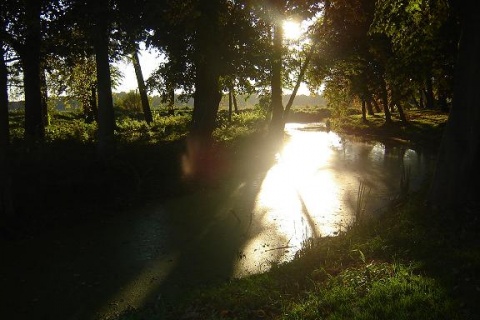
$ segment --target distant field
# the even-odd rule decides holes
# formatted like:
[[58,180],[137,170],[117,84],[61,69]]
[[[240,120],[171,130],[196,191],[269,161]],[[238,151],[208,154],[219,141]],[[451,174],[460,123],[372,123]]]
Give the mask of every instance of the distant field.
[[[317,96],[297,95],[294,101],[293,108],[302,107],[326,107],[326,100],[321,96]],[[259,103],[259,96],[237,96],[237,104],[239,109],[243,109],[252,108]],[[81,107],[79,103],[75,101],[67,101],[63,97],[52,101],[58,111],[65,110],[67,104],[74,108]],[[9,110],[18,110],[24,108],[24,101],[11,101],[9,104]],[[163,104],[160,96],[152,96],[150,99],[151,107],[155,109]],[[176,96],[175,105],[177,107],[188,106],[193,107],[193,98],[186,102],[181,102]],[[228,109],[228,95],[224,95],[220,103],[220,109]],[[114,104],[116,104],[128,93],[122,92],[118,93],[114,93]],[[283,95],[283,104],[286,105],[290,96],[291,95]]]

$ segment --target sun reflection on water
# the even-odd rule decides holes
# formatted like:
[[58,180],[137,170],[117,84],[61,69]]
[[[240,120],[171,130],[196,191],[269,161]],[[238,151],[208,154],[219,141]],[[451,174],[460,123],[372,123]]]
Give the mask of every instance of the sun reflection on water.
[[[287,124],[286,132],[289,136],[282,149],[276,156],[276,163],[267,173],[262,184],[255,203],[254,214],[262,217],[263,230],[276,230],[277,239],[270,235],[259,235],[247,244],[244,251],[260,253],[271,252],[270,259],[277,261],[289,260],[308,238],[334,235],[349,222],[348,217],[343,211],[341,200],[343,187],[338,183],[338,175],[331,168],[332,159],[341,147],[341,139],[336,133],[316,130],[298,130],[299,126],[304,129],[306,125]],[[256,266],[261,264],[261,255],[257,253],[258,259]]]

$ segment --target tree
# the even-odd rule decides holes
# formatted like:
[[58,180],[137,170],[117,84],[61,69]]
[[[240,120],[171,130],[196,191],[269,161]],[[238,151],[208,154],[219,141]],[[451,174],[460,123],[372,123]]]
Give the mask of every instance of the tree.
[[[270,57],[271,61],[270,69],[270,76],[271,94],[270,107],[272,114],[270,128],[275,135],[283,132],[285,124],[285,119],[288,112],[285,112],[282,100],[282,89],[285,78],[284,74],[284,56],[286,49],[284,45],[283,25],[284,21],[289,15],[301,17],[303,19],[311,18],[320,8],[324,8],[323,2],[329,3],[329,1],[313,2],[315,1],[282,1],[272,0],[267,2],[268,6],[267,10],[269,19],[272,26],[273,34],[273,38]],[[300,71],[297,83],[299,86],[311,58],[307,56],[305,60],[306,63]],[[291,97],[293,100],[296,94],[296,89]],[[292,100],[288,109],[294,101]]]
[[387,48],[389,52],[385,61],[386,80],[389,86],[396,89],[395,97],[405,100],[406,96],[425,99],[425,107],[433,108],[436,103],[436,98],[442,97],[445,103],[451,95],[451,80],[453,76],[453,68],[458,40],[458,30],[455,19],[449,13],[448,0],[433,1],[419,0],[389,0],[376,3],[374,20],[369,34],[384,35],[388,40],[389,44]]
[[276,6],[274,10],[273,35],[273,39],[271,63],[271,105],[272,117],[270,127],[273,132],[283,132],[284,128],[284,114],[283,116],[284,109],[282,99],[282,62],[284,46],[283,45],[283,20],[284,8]]
[[131,57],[137,79],[138,87],[141,99],[141,104],[145,120],[149,125],[153,120],[152,113],[150,107],[148,98],[147,91],[140,63],[137,50],[135,50]]
[[96,65],[94,55],[83,57],[72,52],[67,58],[56,57],[49,62],[49,69],[48,86],[51,92],[55,95],[65,95],[70,100],[75,100],[81,103],[85,121],[88,123],[98,119],[98,110],[96,104],[97,97],[96,90],[96,85],[97,81],[96,74]]
[[5,59],[7,51],[6,53],[4,44],[0,42],[0,153],[4,153],[9,143],[9,110],[8,105],[9,101],[8,96],[8,72],[6,63]]
[[98,145],[97,145],[99,156],[103,159],[108,159],[114,155],[115,143],[114,139],[115,121],[112,92],[111,87],[112,80],[111,79],[109,53],[110,29],[110,8],[108,0],[96,0],[92,6],[94,17],[94,30],[89,30],[96,33],[91,34],[95,51],[95,55],[98,93]]
[[9,128],[8,105],[8,89],[7,85],[8,77],[8,73],[5,60],[6,52],[4,44],[0,41],[0,229],[8,222],[5,221],[13,215],[13,209],[11,193],[11,187],[10,183],[11,179],[9,167]]
[[442,209],[455,209],[461,212],[471,209],[471,204],[475,204],[478,210],[478,197],[480,170],[478,165],[480,159],[480,109],[477,104],[480,99],[480,62],[478,58],[480,54],[480,40],[478,36],[480,32],[479,7],[472,2],[463,2],[452,0],[450,5],[458,11],[461,29],[461,36],[458,47],[458,55],[455,69],[455,76],[454,93],[452,105],[440,148],[434,176],[430,190],[429,197],[431,204]]
[[[146,0],[117,0],[116,3],[117,7],[116,12],[116,23],[118,27],[116,40],[121,43],[121,48],[123,52],[127,53],[132,63],[134,68],[141,100],[142,108],[145,120],[149,124],[153,122],[153,118],[149,103],[146,84],[144,79],[138,54],[140,42],[145,42],[148,34],[146,17],[149,13],[147,12],[148,8]],[[156,4],[161,6],[161,2]]]

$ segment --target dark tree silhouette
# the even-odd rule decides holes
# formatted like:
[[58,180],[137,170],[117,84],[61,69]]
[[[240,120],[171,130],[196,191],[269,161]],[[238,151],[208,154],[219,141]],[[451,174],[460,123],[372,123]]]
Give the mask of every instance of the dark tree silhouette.
[[480,7],[473,2],[452,1],[452,7],[457,9],[460,17],[461,29],[458,57],[456,67],[453,102],[439,152],[435,175],[431,186],[429,198],[432,204],[440,208],[447,209],[455,208],[459,210],[463,208],[467,208],[473,203],[478,203],[478,195],[480,176],[480,109],[478,105],[480,100],[480,36],[480,21],[478,17],[480,13]]

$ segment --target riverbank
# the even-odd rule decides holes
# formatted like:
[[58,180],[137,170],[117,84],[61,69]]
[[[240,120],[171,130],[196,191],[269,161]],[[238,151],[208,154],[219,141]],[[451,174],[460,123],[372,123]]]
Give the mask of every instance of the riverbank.
[[[477,272],[480,268],[480,243],[478,236],[480,222],[477,216],[458,216],[453,213],[436,213],[424,205],[427,186],[421,191],[411,194],[401,202],[392,207],[379,219],[371,220],[363,219],[338,236],[306,241],[303,248],[292,262],[275,266],[267,273],[230,281],[220,286],[204,288],[190,294],[173,306],[161,300],[140,310],[131,310],[123,315],[121,319],[452,319],[477,319],[480,314],[480,308],[477,303],[480,298],[480,280]],[[371,119],[367,124],[361,124],[356,117],[334,124],[341,132],[361,138],[373,138],[392,139],[400,143],[416,143],[423,146],[432,141],[438,142],[445,117],[429,116],[419,113],[417,117],[410,119],[410,126],[381,127],[382,120]],[[432,137],[422,136],[428,132],[436,132]],[[386,137],[387,132],[395,134]]]
[[367,122],[363,121],[361,115],[353,115],[346,117],[331,119],[331,126],[333,130],[341,134],[345,134],[362,139],[381,141],[385,143],[402,143],[434,151],[438,148],[442,135],[443,129],[448,118],[448,114],[435,110],[426,110],[412,109],[406,111],[407,123],[402,123],[399,118],[398,114],[392,114],[392,123],[386,124],[383,115],[367,116]]

